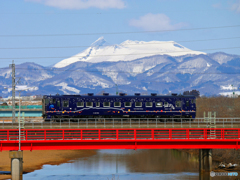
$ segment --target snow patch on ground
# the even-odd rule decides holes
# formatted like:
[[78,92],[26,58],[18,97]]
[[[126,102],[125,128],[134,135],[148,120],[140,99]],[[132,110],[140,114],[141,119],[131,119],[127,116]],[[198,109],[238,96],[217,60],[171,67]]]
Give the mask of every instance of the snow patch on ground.
[[[26,85],[18,85],[15,87],[15,91],[35,91],[39,89],[38,87],[29,87]],[[7,88],[6,90],[9,92],[13,91],[12,90],[12,88]]]
[[96,83],[92,85],[95,86],[101,86],[103,88],[109,88],[109,85],[107,83],[101,82],[94,82]]
[[3,75],[7,76],[4,78],[10,78],[12,71],[13,70],[9,70],[5,71],[4,70],[1,74],[0,72],[0,76],[5,76]]
[[179,67],[180,68],[186,69],[195,68],[205,68],[206,66],[209,67],[209,65],[206,61],[205,59],[201,58],[196,58],[196,59],[182,63]]
[[173,80],[169,77],[165,77],[163,80],[168,83],[170,82],[174,82],[174,80]]
[[220,64],[226,63],[234,58],[232,57],[227,56],[229,55],[223,54],[216,54],[211,57]]
[[227,85],[229,86],[221,86],[221,89],[224,90],[236,90],[238,88],[231,85]]
[[233,95],[233,92],[223,92],[219,93],[220,95],[234,97],[238,97],[236,96],[240,95],[240,91],[235,91],[235,95]]
[[147,72],[147,76],[150,76],[154,74],[154,71],[150,70],[151,71]]
[[73,87],[69,87],[67,83],[61,82],[63,83],[60,83],[54,86],[61,86],[62,88],[63,89],[59,89],[65,93],[63,94],[69,94],[66,90],[73,92],[75,92],[77,94],[81,93],[79,92],[81,91]]
[[32,80],[37,81],[41,81],[44,80],[54,77],[50,75],[43,73],[45,74],[40,74],[42,75],[38,77],[40,78],[32,77],[25,77],[23,78],[27,81]]

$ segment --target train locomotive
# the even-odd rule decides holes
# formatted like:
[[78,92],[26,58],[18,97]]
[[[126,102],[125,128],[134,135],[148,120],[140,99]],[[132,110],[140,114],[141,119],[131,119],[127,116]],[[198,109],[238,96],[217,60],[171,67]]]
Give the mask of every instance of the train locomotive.
[[141,95],[140,93],[136,93],[133,95],[128,95],[121,93],[118,95],[110,95],[107,93],[103,93],[103,95],[94,95],[93,93],[89,93],[86,95],[44,95],[42,101],[42,110],[43,118],[47,121],[60,118],[126,118],[172,118],[176,119],[181,118],[187,118],[193,120],[196,115],[196,96],[186,96],[174,94],[170,95],[157,95],[155,92],[150,95]]

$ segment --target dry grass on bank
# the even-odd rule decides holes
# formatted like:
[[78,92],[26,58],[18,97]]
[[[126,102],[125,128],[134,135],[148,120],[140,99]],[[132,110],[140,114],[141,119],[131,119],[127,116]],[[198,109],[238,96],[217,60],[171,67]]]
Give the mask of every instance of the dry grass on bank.
[[220,96],[218,97],[203,97],[197,98],[196,102],[197,108],[197,114],[196,116],[200,118],[201,117],[203,117],[204,110],[206,113],[207,116],[207,112],[216,112],[216,116],[219,117],[240,117],[240,97],[236,98],[232,98]]

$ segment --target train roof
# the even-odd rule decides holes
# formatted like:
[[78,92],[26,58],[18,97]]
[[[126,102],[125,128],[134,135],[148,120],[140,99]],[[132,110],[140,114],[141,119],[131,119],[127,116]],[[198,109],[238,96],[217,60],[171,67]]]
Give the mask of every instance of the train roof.
[[155,98],[153,97],[158,98],[160,97],[165,98],[178,98],[176,97],[181,98],[181,97],[188,98],[195,98],[195,96],[193,95],[179,95],[175,94],[169,95],[158,95],[154,93],[153,93],[150,95],[139,95],[141,94],[129,95],[124,94],[116,95],[111,95],[107,94],[103,95],[94,95],[93,93],[89,94],[91,93],[83,95],[78,94],[80,95],[57,95],[59,94],[55,95],[45,95],[42,97],[57,97],[55,98],[60,97],[90,97],[88,98],[95,97],[100,98],[104,97],[105,98],[109,97],[113,98],[124,97],[132,98],[141,97],[148,98],[150,97]]

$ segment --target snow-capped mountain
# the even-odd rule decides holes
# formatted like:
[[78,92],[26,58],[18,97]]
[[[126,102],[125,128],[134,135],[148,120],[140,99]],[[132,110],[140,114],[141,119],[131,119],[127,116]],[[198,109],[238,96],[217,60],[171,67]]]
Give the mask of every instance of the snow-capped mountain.
[[[110,45],[101,37],[83,52],[77,55],[63,60],[51,67],[44,67],[34,63],[24,63],[16,66],[16,77],[22,77],[21,83],[27,87],[37,87],[29,92],[32,94],[85,94],[89,92],[97,93],[104,91],[114,94],[116,93],[116,83],[120,92],[124,92],[131,94],[136,92],[145,93],[155,92],[159,94],[166,94],[170,92],[183,93],[183,91],[195,89],[199,90],[201,94],[210,95],[224,93],[231,93],[233,89],[226,88],[234,85],[237,89],[240,85],[240,56],[227,54],[222,52],[207,54],[203,52],[192,51],[172,41],[165,42],[153,41],[149,42],[137,41],[126,41],[118,45]],[[11,69],[0,69],[0,96],[12,95],[10,91],[6,91],[3,87],[11,87]]]
[[141,58],[150,56],[159,55],[168,55],[176,57],[176,56],[191,55],[207,54],[205,53],[191,50],[173,41],[152,41],[148,42],[140,41],[134,41],[128,40],[118,45],[110,45],[105,41],[103,37],[101,37],[96,41],[88,48],[82,52],[76,55],[69,58],[63,60],[54,65],[55,68],[60,68],[65,67],[73,63],[80,61],[88,62],[93,63],[97,63],[109,61],[109,62],[126,61],[130,61]]

